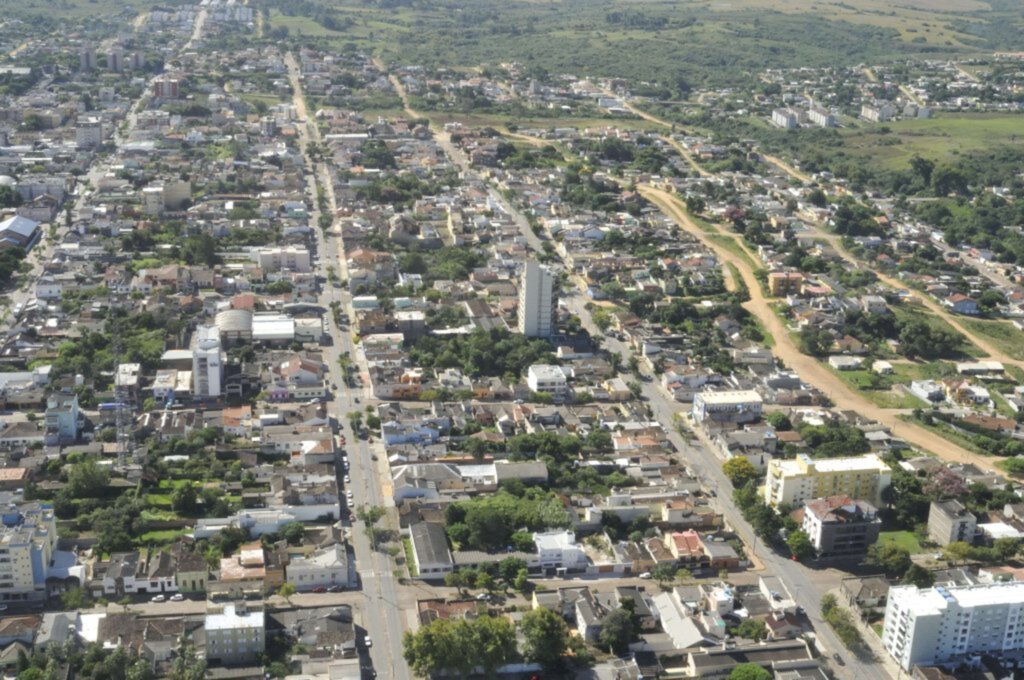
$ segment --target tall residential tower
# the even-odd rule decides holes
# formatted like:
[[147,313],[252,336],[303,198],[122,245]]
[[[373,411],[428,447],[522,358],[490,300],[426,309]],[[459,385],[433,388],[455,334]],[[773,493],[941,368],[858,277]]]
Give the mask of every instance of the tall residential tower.
[[532,260],[526,261],[520,283],[518,310],[518,330],[528,337],[546,338],[554,334],[555,312],[554,277],[549,269]]

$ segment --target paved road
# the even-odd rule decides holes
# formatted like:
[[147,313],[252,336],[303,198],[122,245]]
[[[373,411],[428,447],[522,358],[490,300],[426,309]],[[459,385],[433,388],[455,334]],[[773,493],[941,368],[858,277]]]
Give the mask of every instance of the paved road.
[[[365,598],[362,623],[373,644],[368,652],[380,677],[408,680],[412,677],[402,654],[402,634],[405,627],[405,611],[410,610],[408,597],[399,598],[395,561],[387,554],[373,548],[361,521],[353,521],[352,539],[357,569]],[[393,499],[381,490],[389,479],[386,455],[381,447],[359,439],[354,432],[347,430],[348,414],[375,403],[367,387],[348,389],[338,360],[345,352],[359,366],[363,375],[367,372],[365,359],[354,344],[349,331],[332,327],[332,336],[335,342],[325,348],[325,359],[329,366],[331,382],[339,386],[332,396],[329,410],[344,431],[348,442],[346,447],[351,481],[347,488],[353,495],[352,509],[363,506],[393,508]],[[328,267],[336,264],[343,280],[348,280],[347,261],[340,232],[335,223],[331,225],[332,238],[327,238],[318,226],[320,213],[317,199],[317,178],[326,196],[331,215],[336,215],[336,201],[330,176],[325,164],[316,162],[305,153],[308,143],[321,141],[317,124],[308,118],[302,88],[299,65],[290,52],[286,58],[296,111],[304,124],[299,125],[300,138],[307,165],[307,190],[314,208],[310,221],[316,233],[321,275],[326,276]],[[338,302],[351,320],[355,318],[349,291],[328,284],[321,293],[320,302],[327,309],[332,302]],[[392,510],[380,524],[397,527],[397,514]]]

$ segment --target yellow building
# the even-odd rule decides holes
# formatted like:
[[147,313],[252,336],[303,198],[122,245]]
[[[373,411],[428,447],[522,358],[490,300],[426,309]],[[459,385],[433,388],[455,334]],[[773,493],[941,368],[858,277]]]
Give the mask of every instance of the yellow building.
[[843,495],[856,500],[865,500],[876,505],[881,504],[881,491],[890,485],[892,469],[874,453],[852,457],[814,460],[804,453],[793,459],[774,459],[769,462],[765,490],[765,501],[772,506],[783,504],[799,506],[806,500],[823,497]]

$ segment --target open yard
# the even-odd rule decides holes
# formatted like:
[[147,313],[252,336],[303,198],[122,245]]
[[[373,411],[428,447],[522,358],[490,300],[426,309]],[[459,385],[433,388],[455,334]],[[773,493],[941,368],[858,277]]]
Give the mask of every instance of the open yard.
[[[961,321],[967,328],[988,340],[1001,351],[1016,359],[1024,359],[1024,333],[1013,326],[1009,321],[993,321],[977,319],[966,319]],[[1024,126],[1024,118],[1020,121]]]
[[893,121],[882,126],[860,123],[842,130],[846,149],[850,154],[867,157],[887,168],[904,169],[912,157],[918,155],[938,161],[948,161],[960,154],[986,150],[1014,143],[1024,136],[1024,116],[1011,114],[940,113],[930,120]]
[[831,370],[840,379],[851,387],[857,390],[866,398],[876,405],[882,408],[901,409],[910,409],[926,406],[923,401],[903,390],[899,385],[902,381],[898,375],[886,376],[881,376],[868,369],[846,371]]
[[880,533],[878,543],[882,544],[888,542],[892,542],[906,549],[912,554],[920,553],[924,551],[913,531],[903,531],[884,531]]

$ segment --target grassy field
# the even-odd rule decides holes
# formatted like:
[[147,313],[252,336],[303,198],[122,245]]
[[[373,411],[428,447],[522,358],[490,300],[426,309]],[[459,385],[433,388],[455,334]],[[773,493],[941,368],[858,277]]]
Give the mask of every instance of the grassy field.
[[[157,4],[151,0],[17,0],[17,11],[21,13],[51,16],[58,15],[63,18],[78,19],[94,17],[104,17],[109,18],[125,13],[139,13]],[[4,3],[5,9],[8,9],[8,3]]]
[[902,381],[896,376],[879,376],[869,369],[865,369],[849,371],[839,371],[829,368],[842,381],[859,392],[863,396],[876,405],[882,408],[901,409],[910,409],[926,406],[923,401],[895,386]]
[[411,6],[377,6],[354,0],[309,0],[331,13],[343,30],[331,31],[307,19],[279,14],[291,10],[286,3],[275,4],[268,29],[287,27],[290,33],[328,39],[336,45],[369,50],[386,61],[452,68],[515,61],[553,73],[622,77],[659,84],[677,94],[690,92],[689,85],[711,82],[740,84],[762,68],[853,65],[895,58],[931,57],[1018,48],[1020,13],[1010,0],[950,0],[902,0],[895,5],[884,0],[703,0],[687,3],[669,3],[652,0],[623,1],[557,0],[542,3],[531,0],[477,0],[472,3],[450,0]]
[[[1009,114],[949,114],[943,113],[930,120],[895,121],[882,126],[863,123],[841,130],[849,154],[868,157],[885,168],[898,169],[906,167],[911,157],[918,155],[940,161],[948,161],[961,154],[986,150],[1014,143],[1024,136],[1024,116]],[[892,132],[882,133],[886,127]]]
[[[1024,332],[1017,329],[1008,321],[992,321],[976,319],[965,319],[960,322],[973,332],[981,336],[992,343],[999,350],[1016,359],[1024,359]],[[1022,125],[1024,125],[1024,119],[1022,119]]]
[[747,263],[751,269],[756,270],[760,268],[760,265],[754,261],[737,241],[733,237],[723,234],[712,233],[708,235],[709,239],[721,246]]
[[880,533],[878,543],[893,542],[906,549],[912,554],[920,553],[924,551],[915,534],[910,531],[884,531]]
[[175,541],[184,534],[188,533],[188,529],[171,529],[167,530],[157,530],[144,533],[140,537],[140,543],[145,544],[161,545],[171,543]]
[[514,124],[518,130],[537,129],[547,130],[555,128],[574,127],[579,129],[613,127],[641,130],[660,130],[660,126],[644,119],[628,117],[598,117],[592,116],[582,117],[568,116],[550,117],[546,116],[526,117],[500,114],[478,113],[455,113],[432,111],[425,111],[434,122],[443,125],[453,121],[469,127],[485,127],[504,128],[510,124]]
[[961,340],[957,349],[963,356],[978,357],[984,354],[963,335],[957,331],[944,320],[938,317],[923,307],[908,304],[892,308],[894,314],[901,319],[912,319],[924,321],[937,330],[943,330],[956,336]]

